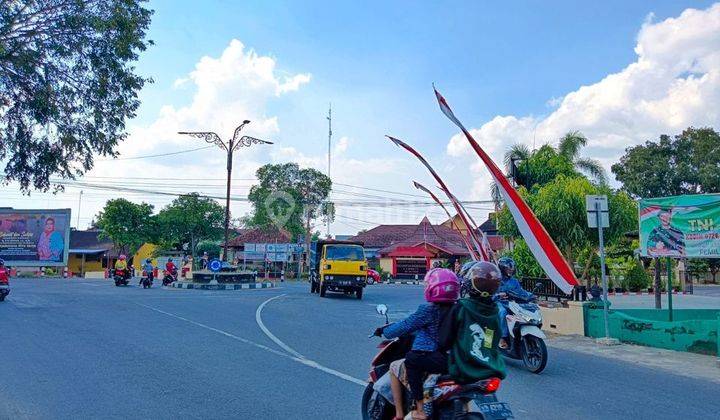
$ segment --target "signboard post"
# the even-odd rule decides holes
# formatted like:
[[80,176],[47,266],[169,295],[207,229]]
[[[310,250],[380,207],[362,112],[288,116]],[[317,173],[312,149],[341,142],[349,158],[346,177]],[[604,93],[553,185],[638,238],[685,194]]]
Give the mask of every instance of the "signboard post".
[[604,244],[603,229],[609,227],[609,212],[607,196],[603,195],[586,195],[586,208],[589,227],[598,229],[599,241],[599,248],[601,268],[601,275],[603,291],[603,312],[605,335],[604,344],[616,344],[615,340],[611,340],[609,333],[608,308],[608,287],[605,269],[605,259]]
[[68,260],[70,221],[71,214],[70,209],[45,209],[29,210],[1,209],[0,214],[0,256],[8,266],[33,267],[67,267]]

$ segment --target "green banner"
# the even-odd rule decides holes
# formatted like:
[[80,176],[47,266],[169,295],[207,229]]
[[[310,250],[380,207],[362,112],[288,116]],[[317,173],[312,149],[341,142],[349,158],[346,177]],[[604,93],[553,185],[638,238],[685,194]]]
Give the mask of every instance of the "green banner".
[[641,255],[652,257],[658,256],[677,257],[720,258],[720,194],[707,194],[705,195],[690,195],[641,200],[639,204],[640,243]]

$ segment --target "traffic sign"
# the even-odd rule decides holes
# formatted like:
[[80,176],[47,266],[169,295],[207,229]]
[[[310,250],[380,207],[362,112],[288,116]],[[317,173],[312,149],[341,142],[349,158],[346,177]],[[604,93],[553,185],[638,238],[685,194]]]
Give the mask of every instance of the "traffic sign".
[[598,228],[598,212],[601,227],[605,228],[609,228],[609,212],[607,196],[603,195],[586,195],[586,207],[588,226],[592,228]]
[[221,270],[222,266],[222,262],[218,259],[214,259],[208,264],[208,268],[212,271],[214,272],[218,272]]

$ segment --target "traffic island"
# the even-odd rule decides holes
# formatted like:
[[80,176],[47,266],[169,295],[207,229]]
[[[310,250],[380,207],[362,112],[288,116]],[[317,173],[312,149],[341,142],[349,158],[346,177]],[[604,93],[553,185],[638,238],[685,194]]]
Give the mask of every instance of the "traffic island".
[[211,283],[189,282],[172,282],[169,287],[181,289],[210,290],[232,290],[255,289],[273,288],[275,283],[269,282],[237,283]]

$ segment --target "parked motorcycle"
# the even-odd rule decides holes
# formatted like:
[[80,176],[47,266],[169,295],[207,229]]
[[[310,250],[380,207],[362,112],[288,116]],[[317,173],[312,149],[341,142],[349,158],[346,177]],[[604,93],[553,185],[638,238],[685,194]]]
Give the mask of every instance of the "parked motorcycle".
[[[514,418],[507,403],[498,402],[495,394],[501,383],[500,378],[491,378],[468,384],[459,384],[448,375],[438,376],[433,385],[425,382],[426,392],[430,397],[426,403],[428,418],[445,420],[456,419],[501,419]],[[362,398],[362,420],[378,420],[393,419],[395,412],[389,382],[389,367],[391,362],[401,359],[411,350],[414,336],[408,335],[391,340],[385,340],[378,346],[380,350],[371,363],[368,382]],[[387,306],[380,304],[376,309],[378,313],[385,316],[388,322]],[[406,388],[404,402],[406,412],[410,410],[410,394]]]
[[548,359],[547,347],[544,341],[546,336],[541,329],[542,325],[542,317],[539,306],[534,302],[525,300],[508,293],[508,311],[506,319],[500,322],[507,322],[510,335],[507,349],[500,349],[501,353],[506,357],[522,361],[526,369],[534,373],[541,373],[546,366]]
[[119,287],[120,286],[127,286],[129,283],[130,273],[128,269],[116,269],[115,268],[113,277],[115,285]]

